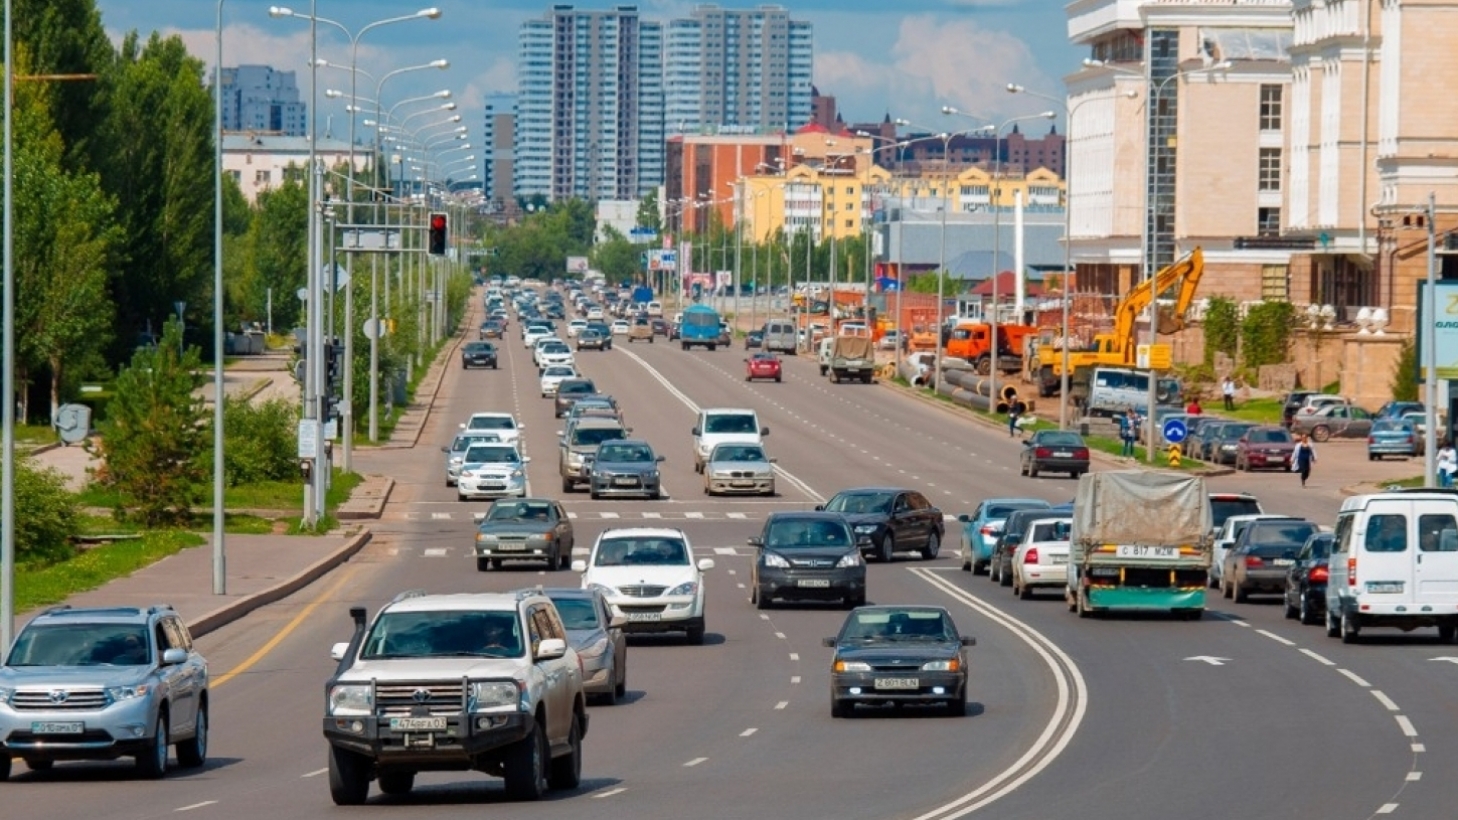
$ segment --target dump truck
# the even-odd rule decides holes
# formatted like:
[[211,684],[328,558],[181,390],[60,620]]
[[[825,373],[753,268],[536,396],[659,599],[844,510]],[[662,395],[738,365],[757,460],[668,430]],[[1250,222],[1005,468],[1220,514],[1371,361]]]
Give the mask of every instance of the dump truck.
[[870,383],[874,374],[875,366],[874,342],[869,335],[842,335],[835,337],[831,350],[829,365],[829,378],[834,384],[848,379]]
[[1123,470],[1088,473],[1080,477],[1074,503],[1066,597],[1069,610],[1083,617],[1101,611],[1166,611],[1192,619],[1202,617],[1212,557],[1213,516],[1204,478],[1170,471]]
[[[992,366],[992,327],[986,323],[970,321],[957,324],[952,330],[945,346],[945,355],[966,359],[979,375],[990,375]],[[997,357],[1000,373],[1017,373],[1023,369],[1024,350],[1028,340],[1037,338],[1040,329],[1032,326],[1011,324],[1000,324],[997,328]]]

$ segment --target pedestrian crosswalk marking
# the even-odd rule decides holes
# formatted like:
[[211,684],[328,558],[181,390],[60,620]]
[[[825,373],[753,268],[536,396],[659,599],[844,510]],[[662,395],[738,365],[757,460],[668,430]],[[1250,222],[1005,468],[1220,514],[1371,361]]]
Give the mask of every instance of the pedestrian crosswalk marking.
[[[687,512],[684,517],[691,519],[704,519],[704,513],[700,512]],[[734,514],[730,514],[731,516]]]
[[448,520],[452,518],[452,513],[448,512],[436,512],[432,513],[432,520]]
[[427,548],[422,551],[422,554],[426,557],[445,557],[448,553],[448,548]]
[[737,555],[737,550],[732,547],[717,547],[713,549],[715,554],[725,556],[733,556]]
[[730,512],[726,513],[726,517],[730,519],[742,520],[748,517],[746,513],[738,512]]

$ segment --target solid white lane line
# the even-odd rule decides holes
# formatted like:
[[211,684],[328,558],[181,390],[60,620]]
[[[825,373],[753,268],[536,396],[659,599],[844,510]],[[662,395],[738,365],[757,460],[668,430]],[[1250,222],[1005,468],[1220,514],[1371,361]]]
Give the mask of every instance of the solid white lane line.
[[323,768],[307,773],[301,776],[301,779],[316,777],[328,773],[328,768]]
[[1349,670],[1340,667],[1337,671],[1349,679],[1357,685],[1364,688],[1370,688],[1370,683],[1364,679]]
[[1322,664],[1328,666],[1335,666],[1336,663],[1319,654],[1309,649],[1303,648],[1299,650],[1303,654],[1304,654]]
[[780,701],[775,705],[774,710],[783,710],[787,708],[789,701]]
[[590,795],[592,798],[597,799],[609,797],[622,793],[626,791],[625,786],[616,788]]
[[209,800],[173,809],[176,812],[185,812],[217,804],[218,800]]
[[1296,646],[1296,643],[1277,634],[1264,629],[1256,630],[1259,635],[1260,634],[1286,646]]
[[1399,712],[1399,708],[1395,702],[1381,691],[1375,690],[1370,690],[1370,694],[1381,703],[1386,708],[1392,712]]
[[1400,728],[1407,737],[1416,737],[1418,733],[1410,720],[1404,715],[1399,714],[1394,717]]
[[747,737],[751,736],[757,732],[757,727],[751,727],[746,729],[739,734],[740,737]]
[[688,761],[683,764],[684,767],[694,767],[706,762],[708,758],[704,757],[699,757]]

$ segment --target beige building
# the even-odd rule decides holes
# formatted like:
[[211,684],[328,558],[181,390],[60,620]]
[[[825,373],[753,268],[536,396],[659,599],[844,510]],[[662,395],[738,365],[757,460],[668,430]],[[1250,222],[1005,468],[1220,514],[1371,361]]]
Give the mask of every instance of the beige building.
[[[233,175],[247,201],[254,202],[262,191],[282,186],[287,179],[295,179],[306,184],[304,174],[309,154],[309,141],[307,137],[292,137],[243,133],[228,133],[223,135],[222,156],[223,172]],[[349,143],[343,140],[320,139],[315,155],[328,168],[349,164],[350,154]],[[368,168],[372,152],[366,145],[354,151],[355,167],[361,170]]]

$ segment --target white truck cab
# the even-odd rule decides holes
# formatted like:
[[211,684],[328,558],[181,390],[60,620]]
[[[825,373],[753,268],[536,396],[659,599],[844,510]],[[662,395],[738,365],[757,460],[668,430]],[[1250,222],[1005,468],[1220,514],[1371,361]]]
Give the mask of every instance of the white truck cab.
[[1405,631],[1436,626],[1442,641],[1451,643],[1458,631],[1458,492],[1422,489],[1357,496],[1346,499],[1339,512],[1330,559],[1327,592],[1327,634],[1349,643],[1358,642],[1360,631],[1367,627],[1394,627]]

